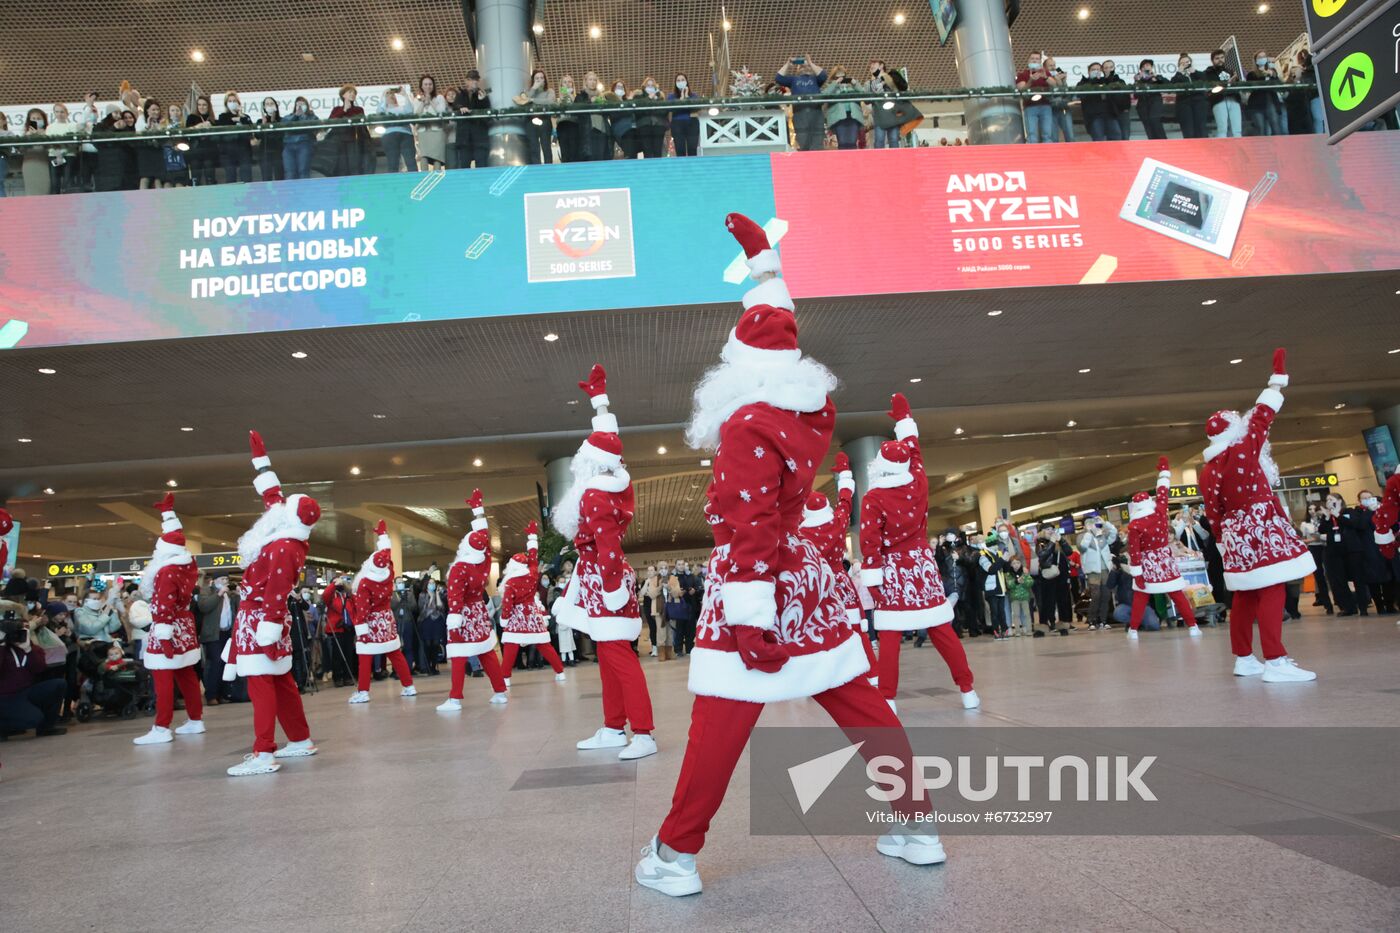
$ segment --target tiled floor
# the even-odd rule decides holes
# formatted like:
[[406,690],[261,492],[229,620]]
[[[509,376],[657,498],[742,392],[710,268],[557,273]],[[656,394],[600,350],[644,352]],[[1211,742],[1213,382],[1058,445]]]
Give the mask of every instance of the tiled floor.
[[[945,835],[949,861],[923,870],[879,856],[865,837],[750,837],[747,764],[741,764],[700,860],[705,892],[676,901],[634,885],[630,869],[668,807],[690,712],[685,662],[647,662],[662,754],[630,765],[572,747],[600,723],[597,667],[578,667],[562,685],[545,672],[519,673],[507,708],[489,707],[486,681],[471,680],[462,714],[437,714],[448,678],[424,678],[417,699],[401,700],[392,681],[375,684],[369,705],[350,707],[347,690],[325,690],[306,701],[320,756],[286,763],[278,775],[234,780],[223,774],[247,749],[251,709],[245,705],[211,709],[208,734],[146,749],[129,744],[146,722],[96,721],[53,740],[15,739],[0,747],[0,832],[9,871],[0,893],[0,930],[33,933],[80,930],[123,931],[663,930],[1114,930],[1400,930],[1400,839],[1376,836],[1373,857],[1358,864],[1329,850],[1326,836],[1268,841],[1255,837],[1010,837]],[[966,643],[985,707],[964,713],[933,648],[904,650],[900,715],[909,725],[1395,725],[1400,713],[1395,674],[1400,632],[1393,619],[1333,620],[1312,615],[1284,632],[1291,652],[1321,675],[1316,684],[1271,687],[1231,676],[1228,638],[1222,630],[1193,643],[1181,633],[1146,634],[1132,646],[1118,632]],[[813,703],[770,706],[763,725],[826,723]],[[1348,775],[1337,774],[1337,793],[1348,794]]]

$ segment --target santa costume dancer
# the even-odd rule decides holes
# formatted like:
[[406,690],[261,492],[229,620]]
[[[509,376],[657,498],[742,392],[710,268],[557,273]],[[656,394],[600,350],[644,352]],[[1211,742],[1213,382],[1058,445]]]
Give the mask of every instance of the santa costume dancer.
[[347,701],[352,704],[369,703],[369,690],[375,657],[386,654],[402,686],[400,696],[405,698],[417,696],[410,667],[402,652],[402,644],[392,610],[394,566],[386,523],[380,520],[375,528],[376,550],[363,564],[353,581],[351,588],[359,614],[354,625],[355,647],[358,658],[357,690]]
[[[746,310],[721,352],[721,362],[706,373],[696,389],[686,441],[693,447],[715,451],[707,508],[716,545],[689,671],[689,688],[696,696],[685,754],[669,813],[633,871],[638,883],[675,897],[702,890],[695,858],[765,703],[812,697],[848,735],[858,731],[862,756],[891,755],[910,764],[910,744],[897,718],[865,678],[868,667],[863,649],[851,629],[829,567],[814,547],[797,536],[803,508],[833,433],[835,409],[828,396],[837,380],[823,365],[801,356],[790,298],[763,230],[741,215],[730,214],[726,223],[743,247],[752,276],[760,283],[743,298]],[[946,856],[937,836],[904,834],[918,814],[929,814],[928,800],[914,801],[912,791],[892,804],[898,824],[877,842],[877,851],[917,864],[941,863]]]
[[[231,636],[224,649],[224,679],[244,676],[253,709],[255,737],[253,752],[227,771],[232,777],[269,773],[279,770],[278,759],[315,755],[318,749],[312,742],[297,685],[291,673],[292,649],[288,597],[303,571],[308,549],[307,540],[322,511],[314,498],[301,494],[284,497],[259,433],[250,431],[251,461],[258,472],[253,484],[264,500],[265,513],[237,542],[243,573],[239,587],[239,602]],[[275,726],[280,723],[289,743],[278,750],[275,741]]]
[[503,649],[502,666],[505,686],[510,687],[510,676],[521,645],[534,645],[555,672],[555,680],[562,683],[566,678],[562,662],[550,643],[546,613],[538,598],[539,567],[538,562],[538,523],[532,520],[526,527],[527,553],[517,553],[508,561],[501,578],[501,618]]
[[[1281,639],[1286,583],[1310,575],[1315,569],[1314,559],[1294,529],[1273,490],[1279,472],[1270,454],[1269,429],[1284,400],[1281,389],[1288,385],[1283,348],[1274,353],[1273,373],[1247,418],[1227,409],[1214,413],[1206,424],[1210,445],[1205,449],[1200,481],[1207,516],[1216,531],[1224,565],[1226,587],[1234,593],[1228,619],[1237,677],[1262,673],[1264,683],[1311,682],[1317,675],[1298,667],[1287,654]],[[1258,621],[1264,664],[1253,657],[1253,624]]]
[[895,422],[896,440],[884,442],[869,466],[868,488],[860,504],[861,583],[869,589],[875,601],[874,623],[879,639],[879,689],[893,710],[898,686],[900,649],[903,633],[925,628],[960,690],[963,708],[974,709],[981,706],[965,651],[951,625],[953,606],[945,597],[935,553],[929,545],[927,526],[928,481],[918,441],[918,429],[905,396],[895,393],[889,415]]
[[466,502],[472,513],[471,531],[462,539],[446,579],[446,593],[448,604],[446,653],[451,666],[451,687],[449,698],[436,708],[440,713],[461,711],[468,658],[477,657],[493,688],[490,703],[499,705],[507,702],[506,686],[496,651],[497,640],[485,600],[485,592],[490,572],[489,551],[490,539],[481,490],[476,488]]
[[[144,642],[142,661],[152,678],[156,699],[155,721],[149,732],[132,740],[137,745],[165,744],[173,741],[173,734],[200,734],[206,731],[202,718],[202,686],[194,670],[200,659],[200,646],[191,604],[199,572],[186,544],[181,524],[174,510],[174,494],[168,492],[163,500],[155,505],[161,516],[163,533],[157,541],[152,558],[143,572],[140,587],[141,596],[149,603],[152,623]],[[171,732],[176,685],[186,706],[187,721]]]
[[[590,635],[596,644],[602,687],[603,725],[593,735],[576,743],[577,749],[623,748],[617,756],[625,761],[655,755],[652,707],[646,680],[631,642],[639,637],[641,626],[636,590],[636,575],[623,554],[622,541],[635,513],[634,493],[623,460],[617,420],[609,411],[605,369],[595,363],[587,381],[579,383],[593,406],[592,432],[571,460],[572,483],[550,515],[556,530],[574,541],[579,558],[565,592],[552,606],[559,623]],[[630,721],[633,735],[629,745],[626,728]]]
[[856,587],[842,564],[846,549],[846,537],[849,526],[855,486],[848,456],[843,452],[837,452],[834,470],[838,494],[835,509],[823,493],[812,491],[804,508],[798,533],[800,537],[812,543],[833,572],[838,598],[844,607],[849,624],[861,640],[869,666],[868,678],[872,685],[878,684],[878,664],[866,628],[865,619]]
[[0,507],[0,580],[4,577],[5,571],[8,567],[8,542],[3,538],[13,530],[13,520],[11,514],[6,510]]
[[1185,586],[1172,547],[1175,537],[1171,529],[1168,514],[1170,475],[1169,460],[1164,456],[1158,460],[1158,475],[1154,495],[1141,490],[1134,495],[1129,505],[1128,549],[1130,574],[1133,579],[1133,596],[1128,633],[1129,640],[1137,640],[1142,618],[1152,594],[1167,594],[1174,603],[1191,636],[1200,637],[1202,633],[1196,621],[1194,611],[1184,592]]

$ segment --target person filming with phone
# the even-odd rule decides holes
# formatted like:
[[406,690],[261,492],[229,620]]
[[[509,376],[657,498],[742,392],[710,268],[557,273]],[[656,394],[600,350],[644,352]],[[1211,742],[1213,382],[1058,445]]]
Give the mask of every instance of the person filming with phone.
[[24,605],[0,600],[0,734],[10,734],[34,729],[36,736],[62,735],[67,730],[56,725],[65,693],[65,682],[61,679],[44,679],[46,664],[44,651],[33,651],[32,630],[44,621],[44,615],[36,613],[32,619],[27,621]]
[[[794,97],[809,96],[820,94],[827,79],[827,73],[812,61],[811,56],[801,55],[790,58],[778,71],[775,80],[778,85],[788,88]],[[797,138],[798,148],[803,151],[819,150],[824,148],[825,138],[825,119],[823,106],[819,103],[793,105],[793,125]]]

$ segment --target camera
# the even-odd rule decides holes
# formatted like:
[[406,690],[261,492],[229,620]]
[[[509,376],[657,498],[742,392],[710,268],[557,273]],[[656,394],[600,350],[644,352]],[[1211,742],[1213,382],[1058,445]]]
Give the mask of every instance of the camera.
[[9,645],[22,645],[26,643],[29,635],[29,631],[25,621],[15,609],[7,609],[0,613],[0,642]]

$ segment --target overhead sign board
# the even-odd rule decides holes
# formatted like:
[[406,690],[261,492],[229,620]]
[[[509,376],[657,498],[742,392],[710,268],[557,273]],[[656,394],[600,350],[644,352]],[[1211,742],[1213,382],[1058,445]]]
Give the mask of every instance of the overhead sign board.
[[[50,578],[71,576],[108,575],[139,575],[150,560],[150,556],[138,556],[113,559],[91,559],[51,561],[45,565],[46,576]],[[196,567],[202,570],[241,570],[241,557],[237,552],[193,554]]]
[[1335,143],[1400,103],[1400,0],[1391,0],[1350,29],[1315,59],[1319,92],[1324,111],[1329,143]]
[[1359,21],[1366,13],[1380,4],[1384,0],[1303,0],[1308,35],[1312,49],[1315,55],[1326,48],[1328,44],[1341,36],[1345,29]]

